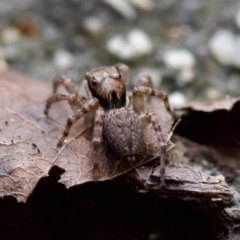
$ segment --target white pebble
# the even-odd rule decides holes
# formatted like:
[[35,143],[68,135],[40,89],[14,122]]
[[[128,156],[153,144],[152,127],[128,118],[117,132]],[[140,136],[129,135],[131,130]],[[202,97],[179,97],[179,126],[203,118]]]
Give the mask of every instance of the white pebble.
[[21,58],[21,54],[22,54],[20,50],[19,44],[7,44],[3,46],[3,50],[4,56],[6,60],[13,60]]
[[170,94],[169,94],[168,98],[169,96],[169,101],[170,105],[174,107],[179,106],[186,103],[187,101],[186,97],[185,96],[185,95],[178,91],[176,91],[174,92]]
[[74,65],[75,59],[73,55],[67,51],[63,49],[59,49],[61,50],[56,51],[54,55],[54,59],[53,61],[56,68],[58,68],[58,70],[65,70],[70,68]]
[[86,31],[92,35],[95,36],[99,35],[102,31],[102,23],[99,18],[93,17],[90,17],[86,18],[83,22],[83,26]]
[[196,62],[194,55],[189,51],[185,49],[178,49],[176,50],[171,50],[163,54],[163,60],[166,65],[170,68],[177,70],[189,69],[194,67]]
[[234,34],[231,31],[227,30],[218,30],[210,40],[209,44],[209,48],[211,53],[216,59],[218,62],[225,66],[231,65],[233,62],[234,57],[235,59],[236,45],[236,38]]
[[57,28],[51,25],[46,25],[43,29],[42,36],[45,41],[55,41],[59,40],[60,36],[60,33]]
[[15,43],[21,40],[22,36],[19,30],[13,27],[9,27],[4,29],[3,30],[1,34],[1,39],[3,43],[8,44]]
[[234,57],[232,63],[235,67],[240,68],[240,35],[238,35],[237,37],[236,35],[236,40],[235,45],[236,43],[235,48],[235,52]]
[[131,44],[127,43],[125,39],[121,35],[117,35],[110,39],[107,43],[107,48],[108,52],[109,52],[114,55],[122,59],[131,59],[131,58],[133,54],[133,50],[130,45]]
[[147,54],[151,52],[153,48],[152,42],[149,36],[145,34],[142,30],[138,29],[134,29],[129,33],[128,38],[128,40],[130,44],[135,50],[139,55],[143,55]]
[[112,38],[107,42],[107,50],[112,54],[123,60],[132,60],[151,53],[153,49],[153,45],[151,40],[142,30],[138,29],[134,29],[130,31],[130,32],[127,36],[119,35],[115,36]]
[[128,2],[129,2],[136,7],[142,10],[147,11],[151,11],[154,7],[155,5],[153,1],[151,0],[128,0]]
[[221,91],[215,88],[209,88],[206,90],[206,94],[209,99],[213,100],[221,98],[223,94],[222,93]]
[[181,87],[188,83],[192,82],[193,78],[194,80],[195,74],[193,69],[183,69],[182,72],[181,70],[177,76],[176,83],[179,84],[177,85]]
[[129,4],[127,0],[103,0],[103,1],[114,9],[120,14],[124,17],[129,20],[132,20],[136,18],[137,16],[137,14],[133,7]]

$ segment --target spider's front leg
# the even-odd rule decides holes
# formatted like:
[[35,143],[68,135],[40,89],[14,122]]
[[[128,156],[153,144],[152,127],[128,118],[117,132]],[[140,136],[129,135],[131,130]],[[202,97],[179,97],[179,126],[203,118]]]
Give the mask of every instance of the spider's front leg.
[[95,151],[100,152],[102,146],[103,140],[103,132],[104,114],[104,109],[101,107],[96,111],[94,125],[93,138],[92,142],[93,148]]
[[153,86],[153,84],[150,76],[149,75],[145,75],[147,76],[144,76],[140,78],[139,79],[137,82],[136,86],[142,86],[152,88]]
[[[44,113],[47,115],[52,104],[58,102],[62,101],[67,100],[71,107],[73,111],[77,110],[82,106],[81,102],[78,98],[78,94],[76,90],[75,83],[72,79],[69,78],[65,79],[61,77],[57,77],[53,82],[53,92],[54,94],[47,99],[45,108]],[[57,89],[60,85],[63,85],[66,90],[70,93],[69,95],[56,93]]]
[[169,104],[168,99],[166,92],[162,91],[158,91],[153,89],[149,87],[142,86],[138,86],[133,89],[133,107],[134,111],[138,114],[143,114],[144,110],[144,100],[143,95],[152,96],[156,97],[160,99],[164,102],[166,110],[172,115],[173,114]]
[[95,98],[93,98],[88,101],[77,111],[72,115],[69,118],[67,122],[66,127],[60,140],[58,143],[57,147],[61,147],[62,146],[70,131],[72,126],[76,121],[84,116],[88,113],[97,109],[99,106],[100,105],[98,100]]
[[57,91],[58,87],[62,85],[67,91],[68,92],[71,94],[77,94],[77,90],[76,85],[73,79],[69,78],[64,78],[60,76],[56,77],[53,81],[53,93],[54,95]]

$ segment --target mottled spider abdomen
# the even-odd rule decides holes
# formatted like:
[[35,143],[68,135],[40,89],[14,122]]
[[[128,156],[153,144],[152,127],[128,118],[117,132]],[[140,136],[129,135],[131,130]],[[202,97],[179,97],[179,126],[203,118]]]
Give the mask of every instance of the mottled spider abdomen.
[[141,121],[138,117],[136,113],[130,108],[120,108],[118,109],[113,109],[109,111],[105,114],[104,121],[104,136],[106,140],[112,149],[117,152],[123,157],[128,159],[130,161],[134,161],[136,156],[142,154],[144,147],[142,127]]

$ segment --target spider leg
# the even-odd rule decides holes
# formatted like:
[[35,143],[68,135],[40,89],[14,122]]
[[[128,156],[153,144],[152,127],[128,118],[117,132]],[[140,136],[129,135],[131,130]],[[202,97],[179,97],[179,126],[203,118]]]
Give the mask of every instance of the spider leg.
[[[150,87],[148,88],[153,88],[153,85],[151,77],[149,75],[145,75],[147,76],[144,76],[138,79],[137,83],[136,84],[137,88],[139,86]],[[146,99],[149,104],[150,101],[150,97],[152,97],[148,95],[146,98]]]
[[55,94],[51,96],[47,99],[45,108],[44,112],[47,116],[49,111],[49,110],[51,106],[53,103],[62,101],[67,100],[71,107],[73,111],[74,111],[80,108],[82,104],[80,102],[77,98],[76,94],[67,95],[63,94],[55,93]]
[[[53,82],[53,96],[52,96],[47,99],[46,106],[44,112],[47,116],[51,106],[53,103],[62,101],[67,100],[71,107],[73,111],[75,111],[79,109],[83,104],[83,101],[86,101],[86,97],[82,96],[79,96],[77,87],[73,79],[69,78],[64,78],[60,76],[56,78],[55,78]],[[56,93],[58,88],[61,85],[65,88],[68,93],[71,93],[68,95],[64,94],[60,94]]]
[[66,78],[66,79],[60,76],[56,77],[53,81],[53,91],[54,95],[56,93],[59,86],[62,85],[63,85],[66,90],[71,94],[77,94],[77,91],[75,82],[70,78]]
[[99,107],[99,101],[95,98],[93,98],[88,101],[77,111],[72,115],[69,118],[66,125],[65,129],[61,138],[59,141],[57,146],[60,147],[62,146],[64,141],[67,137],[70,131],[72,126],[76,121],[84,116],[88,113],[95,110]]
[[98,108],[97,112],[96,110],[94,126],[93,137],[92,144],[93,142],[93,149],[96,151],[100,152],[102,146],[103,140],[103,136],[102,138],[103,132],[104,114],[104,109],[102,108]]
[[149,75],[145,75],[147,76],[144,76],[138,79],[136,86],[143,86],[151,88],[153,88],[153,84],[150,76]]
[[153,127],[157,138],[159,143],[160,151],[161,149],[160,162],[160,170],[161,186],[164,186],[165,184],[165,165],[167,164],[166,149],[166,142],[162,133],[161,127],[157,116],[155,113],[145,113],[147,114],[143,114],[140,116],[139,117],[144,125],[152,124]]
[[151,89],[153,88],[142,86],[138,86],[133,89],[133,108],[136,113],[140,115],[141,114],[143,114],[144,110],[144,100],[143,95],[152,96],[162,99],[165,105],[166,110],[172,115],[172,111],[171,111],[166,92],[162,91],[158,91]]

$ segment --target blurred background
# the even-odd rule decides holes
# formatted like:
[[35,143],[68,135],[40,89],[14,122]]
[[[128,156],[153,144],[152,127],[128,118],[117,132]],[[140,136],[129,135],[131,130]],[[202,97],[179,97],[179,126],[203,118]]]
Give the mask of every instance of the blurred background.
[[[51,81],[57,75],[72,77],[79,83],[84,79],[85,72],[100,66],[123,62],[129,65],[131,69],[130,89],[134,85],[139,76],[149,74],[153,79],[154,87],[168,92],[170,101],[173,106],[197,100],[201,101],[222,99],[226,97],[240,97],[240,0],[234,0],[38,0],[0,0],[0,74],[3,70],[10,69],[43,81]],[[205,209],[203,205],[192,202],[184,202],[174,199],[159,199],[158,204],[152,195],[136,193],[119,184],[117,179],[96,184],[91,183],[74,187],[68,190],[62,185],[57,183],[63,170],[54,167],[46,178],[42,178],[26,203],[17,204],[15,199],[9,197],[0,201],[0,239],[134,239],[147,239],[151,240],[168,239],[227,239],[223,237],[214,238],[215,234],[226,236],[228,232]]]
[[113,65],[119,62],[127,63],[131,69],[131,86],[133,86],[137,78],[144,74],[149,74],[153,79],[155,88],[167,91],[170,96],[170,102],[175,105],[194,100],[210,100],[221,99],[227,96],[240,96],[240,0],[110,0],[7,0],[0,0],[0,70],[8,68],[45,81],[50,81],[59,74],[73,78],[77,81],[81,81],[84,77],[85,72],[97,67],[105,65]]

